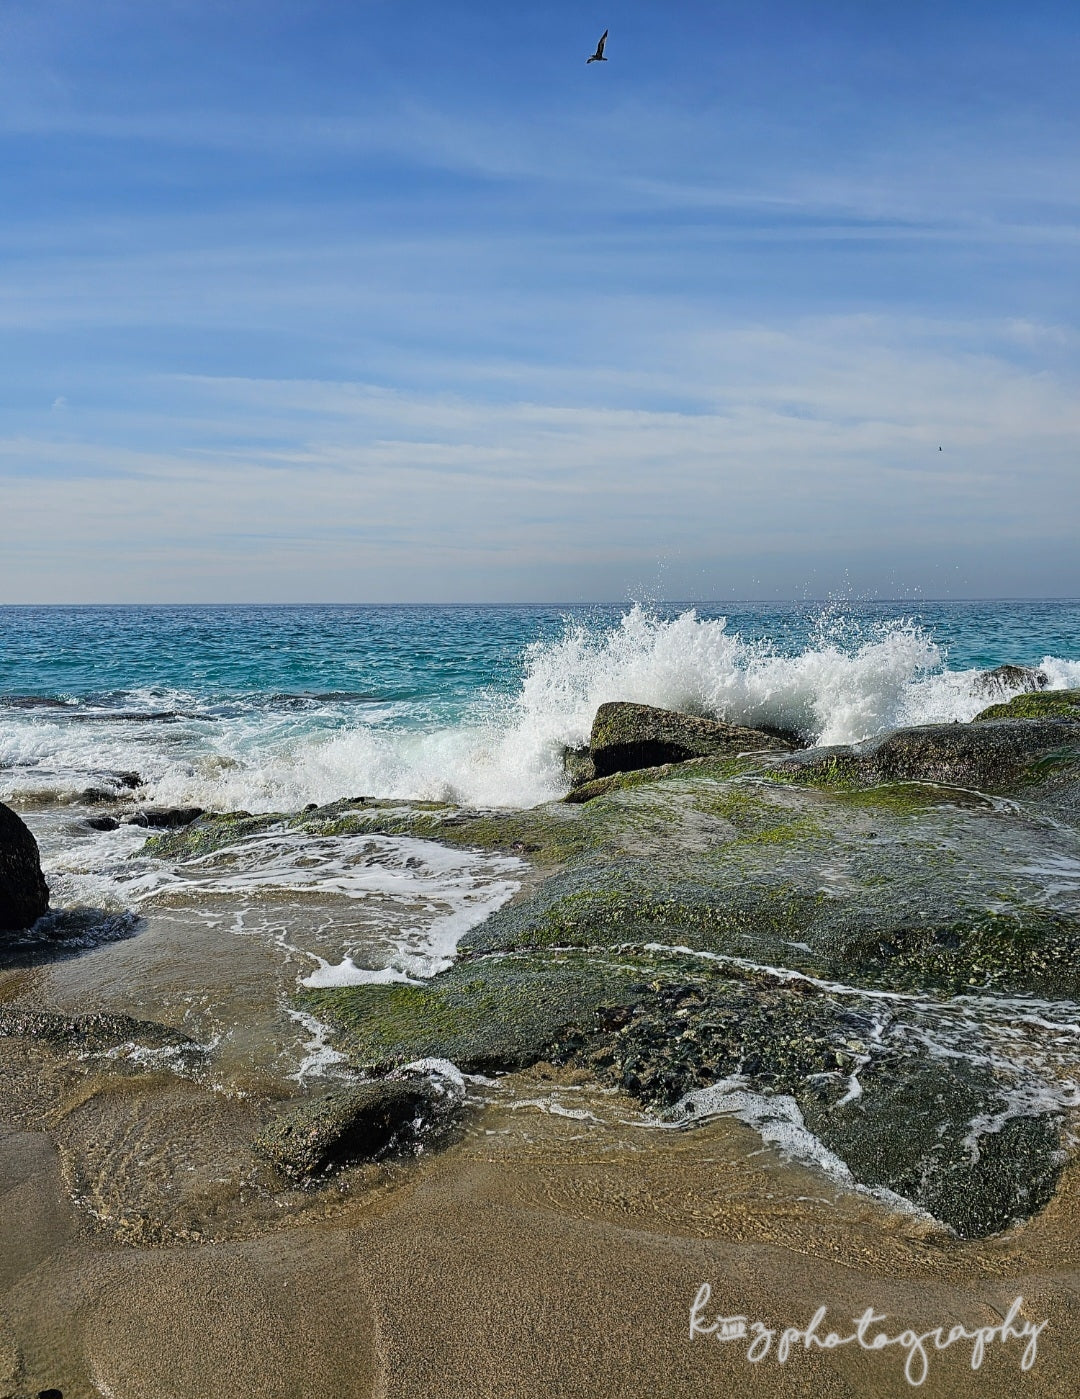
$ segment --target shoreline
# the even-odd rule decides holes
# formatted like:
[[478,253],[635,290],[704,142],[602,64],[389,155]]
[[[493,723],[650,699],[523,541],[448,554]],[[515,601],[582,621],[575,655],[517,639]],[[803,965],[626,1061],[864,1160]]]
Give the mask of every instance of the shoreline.
[[[922,1332],[1000,1328],[1018,1296],[1017,1326],[1046,1324],[1024,1391],[1056,1395],[1072,1373],[1080,1311],[1080,1166],[1048,1134],[1071,1117],[1067,1095],[1037,1102],[1075,1063],[1062,961],[1009,960],[974,922],[950,945],[908,920],[904,955],[877,953],[882,918],[937,890],[939,926],[956,928],[955,889],[1003,891],[1009,849],[1010,899],[1051,951],[1073,924],[1045,914],[1024,842],[1049,866],[1073,846],[1074,758],[1038,765],[1080,732],[1073,720],[1019,718],[961,729],[912,731],[851,750],[718,754],[603,776],[547,808],[482,812],[364,800],[273,817],[205,816],[151,833],[132,870],[161,866],[135,930],[0,970],[0,1070],[5,1084],[0,1170],[0,1393],[200,1398],[215,1386],[259,1383],[266,1394],[706,1395],[739,1383],[764,1394],[889,1395],[908,1391],[901,1352],[788,1344],[784,1358],[688,1334],[693,1300],[708,1282],[719,1313],[772,1333],[803,1332],[822,1305],[839,1338],[868,1309]],[[315,851],[343,845],[383,872],[395,839],[519,858],[520,890],[462,938],[454,964],[427,979],[304,990],[300,972],[351,907],[342,893],[266,882],[283,821],[306,869]],[[435,1055],[466,1072],[468,1104],[445,1138],[285,1179],[258,1143],[300,1105],[345,1098],[358,1073],[379,1082]],[[791,1137],[753,1130],[753,1112],[717,1096],[734,1061],[743,1098],[781,1105],[870,1185],[910,1178],[905,1151],[933,1188],[919,1213],[854,1189],[791,1155]],[[1021,1348],[1000,1340],[974,1372],[958,1343],[933,1355],[928,1393],[1005,1393],[1020,1372]],[[1000,797],[942,782],[941,762],[976,764],[992,752]],[[921,860],[945,841],[965,881],[911,883]],[[768,888],[825,878],[830,892],[786,912]],[[934,780],[878,771],[893,750],[934,767]],[[1023,1223],[1009,1223],[1040,1160],[1051,1173]],[[317,1038],[328,1079],[295,1074]],[[967,1119],[983,1123],[978,1164],[962,1143]],[[980,993],[963,981],[981,965]],[[394,917],[416,920],[407,898]]]

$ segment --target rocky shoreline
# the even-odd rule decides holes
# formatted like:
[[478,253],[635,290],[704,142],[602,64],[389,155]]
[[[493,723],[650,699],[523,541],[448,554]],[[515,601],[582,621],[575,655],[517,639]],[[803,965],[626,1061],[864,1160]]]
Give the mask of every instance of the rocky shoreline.
[[[1008,1035],[1043,1004],[1080,997],[1080,692],[1046,691],[1034,679],[1025,694],[988,709],[973,722],[900,730],[848,748],[800,748],[797,735],[754,731],[632,704],[602,706],[588,750],[566,754],[571,790],[564,800],[528,810],[490,811],[359,798],[288,815],[151,810],[146,852],[176,862],[279,828],[321,835],[412,835],[460,847],[516,854],[532,867],[519,896],[463,937],[455,964],[421,984],[405,981],[300,991],[294,1005],[333,1027],[335,1046],[371,1083],[317,1096],[266,1120],[257,1147],[289,1179],[319,1178],[342,1161],[379,1157],[442,1138],[461,1107],[460,1094],[436,1091],[407,1067],[437,1059],[467,1073],[498,1074],[550,1063],[630,1094],[650,1110],[684,1124],[723,1109],[723,1093],[749,1093],[813,1135],[859,1184],[911,1202],[963,1237],[986,1237],[1036,1213],[1052,1198],[1069,1151],[1071,1043],[1057,1062],[1019,1052]],[[134,1031],[106,1019],[5,1014],[0,1033],[76,1046]],[[146,1042],[178,1043],[149,1026]]]

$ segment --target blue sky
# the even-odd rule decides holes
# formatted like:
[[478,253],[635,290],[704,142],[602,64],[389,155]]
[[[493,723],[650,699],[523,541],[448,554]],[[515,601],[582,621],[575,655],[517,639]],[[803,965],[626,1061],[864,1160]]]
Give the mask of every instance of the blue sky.
[[[916,3],[595,4],[237,3],[0,0],[0,601],[547,600],[822,596],[830,592],[944,596],[1079,595],[1080,443],[1080,8],[1074,4]],[[583,62],[608,26],[607,64]]]

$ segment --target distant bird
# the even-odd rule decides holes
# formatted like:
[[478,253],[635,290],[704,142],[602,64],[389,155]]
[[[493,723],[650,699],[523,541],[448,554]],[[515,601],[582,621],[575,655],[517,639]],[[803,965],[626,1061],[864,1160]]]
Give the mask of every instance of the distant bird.
[[587,59],[587,64],[598,61],[607,61],[603,52],[605,44],[609,31],[606,29],[598,42],[596,51],[592,56]]
[[943,447],[939,446],[939,452],[943,451]]

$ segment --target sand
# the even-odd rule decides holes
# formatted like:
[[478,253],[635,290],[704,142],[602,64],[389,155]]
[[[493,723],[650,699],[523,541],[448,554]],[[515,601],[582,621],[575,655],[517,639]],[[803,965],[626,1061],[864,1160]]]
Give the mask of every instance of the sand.
[[[643,1128],[629,1101],[549,1078],[541,1071],[517,1077],[478,1111],[465,1138],[443,1153],[305,1193],[302,1206],[271,1225],[259,1212],[231,1216],[233,1236],[153,1247],[134,1245],[95,1225],[70,1197],[61,1157],[47,1132],[7,1131],[0,1140],[0,1394],[32,1395],[50,1385],[70,1396],[108,1395],[116,1399],[201,1399],[232,1393],[266,1396],[447,1396],[590,1396],[883,1396],[909,1393],[903,1349],[823,1351],[796,1346],[781,1366],[775,1344],[760,1363],[747,1361],[747,1344],[689,1337],[689,1310],[702,1282],[712,1283],[714,1310],[761,1320],[770,1328],[805,1327],[819,1305],[842,1335],[867,1305],[888,1316],[886,1328],[996,1325],[1019,1294],[1025,1319],[1047,1322],[1032,1369],[1021,1373],[1022,1341],[990,1342],[980,1370],[970,1369],[970,1342],[932,1356],[924,1393],[938,1395],[1070,1394],[1080,1353],[1080,1178],[1072,1172],[1051,1208],[1025,1226],[993,1241],[963,1244],[917,1216],[900,1214],[780,1158],[743,1125],[725,1119],[682,1133]],[[590,1112],[597,1121],[544,1111]]]

